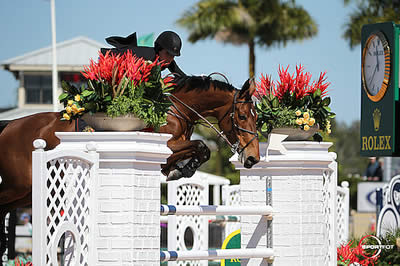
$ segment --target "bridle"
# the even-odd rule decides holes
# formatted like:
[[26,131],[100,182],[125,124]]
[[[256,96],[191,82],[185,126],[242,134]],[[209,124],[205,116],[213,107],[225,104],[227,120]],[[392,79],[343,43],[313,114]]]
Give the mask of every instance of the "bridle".
[[233,152],[238,152],[239,156],[255,139],[258,139],[258,135],[257,131],[254,132],[241,127],[236,123],[234,118],[235,116],[236,108],[236,104],[241,103],[248,103],[253,104],[253,102],[251,101],[237,101],[237,96],[240,91],[238,90],[237,89],[234,95],[234,98],[231,111],[228,110],[220,120],[221,123],[225,117],[230,116],[232,127],[231,131],[227,132],[228,133],[234,132],[237,131],[242,131],[247,133],[253,135],[253,138],[248,142],[246,144],[243,148],[240,149],[239,144],[240,146],[240,142],[239,140],[231,146],[232,153]]
[[219,121],[221,122],[229,115],[231,119],[232,129],[227,133],[238,131],[242,131],[247,133],[253,135],[253,137],[241,150],[239,146],[241,141],[237,140],[233,145],[227,138],[223,131],[219,131],[215,126],[204,117],[191,107],[182,101],[174,95],[170,93],[166,94],[174,107],[182,115],[179,115],[171,111],[169,113],[180,119],[186,120],[182,114],[183,114],[170,98],[172,98],[177,101],[182,105],[194,113],[202,120],[220,136],[230,147],[233,153],[237,152],[239,155],[256,139],[258,139],[258,133],[243,128],[236,124],[235,119],[234,120],[236,109],[236,104],[241,103],[249,103],[253,104],[253,101],[237,101],[237,96],[240,91],[236,90],[233,101],[232,109],[227,111]]

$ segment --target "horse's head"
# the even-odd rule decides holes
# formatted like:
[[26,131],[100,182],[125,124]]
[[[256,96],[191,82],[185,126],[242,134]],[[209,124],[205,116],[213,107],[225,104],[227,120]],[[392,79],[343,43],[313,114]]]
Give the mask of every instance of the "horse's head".
[[255,85],[254,80],[247,80],[242,87],[242,89],[234,91],[234,94],[232,104],[227,112],[228,115],[225,115],[220,119],[219,124],[220,128],[225,132],[228,139],[234,146],[235,151],[239,153],[239,157],[245,168],[250,168],[260,160],[259,151],[259,144],[256,125],[257,115],[254,105],[251,98],[255,90]]

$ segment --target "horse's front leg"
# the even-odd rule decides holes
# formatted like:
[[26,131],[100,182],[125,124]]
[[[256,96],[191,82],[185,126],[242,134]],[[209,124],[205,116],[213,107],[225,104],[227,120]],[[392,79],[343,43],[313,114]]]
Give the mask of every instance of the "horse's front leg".
[[[193,141],[187,140],[176,140],[172,139],[168,141],[168,147],[174,152],[167,159],[167,163],[161,165],[162,169],[162,173],[168,177],[170,177],[170,172],[176,169],[177,169],[177,162],[186,160],[187,159],[192,157],[195,150]],[[176,177],[172,179],[177,179],[181,177],[176,178]]]
[[[167,163],[163,169],[163,173],[167,175],[169,180],[174,180],[178,179],[182,177],[191,177],[200,166],[206,161],[210,158],[210,151],[203,141],[199,140],[189,141],[189,142],[184,149],[176,152],[168,158]],[[169,147],[172,149],[177,148],[174,146],[169,144]],[[179,146],[182,147],[183,142],[179,141]]]
[[191,159],[184,163],[184,164],[181,171],[182,173],[182,177],[192,177],[197,169],[205,162],[209,160],[210,156],[210,151],[203,141],[199,140],[196,140],[195,150]]

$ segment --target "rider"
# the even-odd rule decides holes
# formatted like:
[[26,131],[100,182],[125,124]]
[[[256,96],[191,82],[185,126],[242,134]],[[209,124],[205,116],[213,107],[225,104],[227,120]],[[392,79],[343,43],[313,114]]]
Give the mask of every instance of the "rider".
[[136,32],[126,37],[113,36],[106,38],[107,43],[112,45],[116,48],[101,48],[101,52],[104,54],[110,49],[112,53],[121,54],[129,50],[139,58],[143,58],[147,60],[154,61],[158,54],[160,60],[164,60],[167,64],[163,69],[168,68],[170,72],[180,77],[187,76],[178,66],[174,58],[176,56],[180,56],[180,52],[182,44],[181,40],[178,34],[172,31],[163,31],[157,38],[154,43],[154,48],[152,47],[137,46]]

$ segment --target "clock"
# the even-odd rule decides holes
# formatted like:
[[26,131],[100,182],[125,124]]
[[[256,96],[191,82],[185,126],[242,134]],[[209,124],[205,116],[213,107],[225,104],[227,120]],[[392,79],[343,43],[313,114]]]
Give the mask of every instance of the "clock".
[[388,85],[390,76],[391,68],[391,63],[390,48],[387,40],[384,34],[380,31],[370,34],[366,42],[365,42],[362,54],[362,79],[363,87],[369,99],[375,102],[380,101],[384,96],[386,92]]

